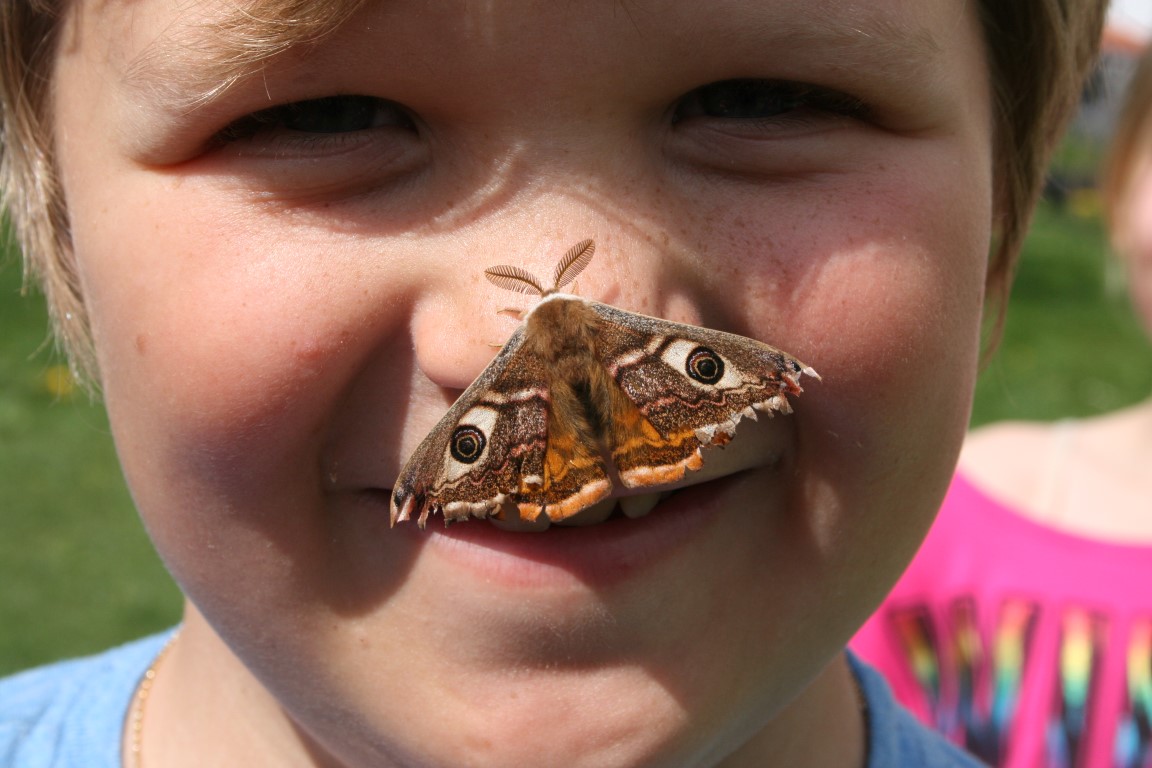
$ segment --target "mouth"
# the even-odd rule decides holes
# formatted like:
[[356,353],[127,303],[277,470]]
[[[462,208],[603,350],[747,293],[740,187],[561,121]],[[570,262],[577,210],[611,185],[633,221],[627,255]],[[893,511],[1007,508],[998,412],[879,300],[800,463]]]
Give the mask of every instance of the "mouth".
[[[703,466],[687,473],[677,482],[632,489],[616,483],[608,496],[558,522],[541,513],[536,520],[523,519],[512,506],[506,514],[448,524],[448,518],[426,528],[399,525],[390,529],[422,552],[441,579],[455,583],[460,574],[468,574],[465,581],[518,590],[584,589],[630,582],[664,562],[679,561],[688,551],[696,552],[731,526],[722,522],[741,524],[742,517],[782,514],[793,439],[786,423],[775,420],[776,425],[760,421],[726,446],[709,449]],[[372,497],[387,504],[391,494],[379,488]]]
[[[673,497],[702,486],[712,486],[729,476],[759,469],[772,469],[786,456],[789,439],[779,425],[754,421],[738,438],[719,441],[696,454],[704,460],[681,469],[679,477],[662,483],[644,484],[626,483],[607,456],[603,458],[609,476],[589,484],[577,495],[590,494],[594,502],[571,513],[563,508],[571,499],[554,506],[540,505],[532,515],[533,505],[522,503],[517,497],[500,494],[490,500],[473,503],[455,501],[445,504],[425,505],[417,494],[408,493],[406,502],[398,505],[398,490],[394,487],[390,494],[392,523],[407,521],[418,506],[424,508],[417,525],[422,529],[432,514],[441,517],[444,527],[479,527],[512,534],[591,528],[618,521],[640,521],[655,511],[661,516]],[[598,499],[606,490],[609,494]]]
[[541,519],[534,522],[506,521],[490,518],[445,526],[435,524],[422,531],[414,526],[392,528],[432,557],[432,561],[450,565],[445,574],[468,573],[476,583],[513,589],[551,589],[564,586],[603,587],[631,579],[707,537],[718,521],[747,504],[748,485],[761,473],[751,470],[647,493],[610,497],[559,523]]

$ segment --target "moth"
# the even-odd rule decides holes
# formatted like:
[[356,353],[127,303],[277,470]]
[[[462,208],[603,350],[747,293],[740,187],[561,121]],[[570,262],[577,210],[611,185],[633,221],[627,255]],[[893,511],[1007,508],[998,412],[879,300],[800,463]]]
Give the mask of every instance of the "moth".
[[516,516],[534,522],[543,514],[553,523],[576,514],[608,496],[617,482],[629,489],[671,484],[704,465],[704,448],[728,444],[743,417],[755,419],[757,412],[791,412],[787,396],[799,394],[801,374],[819,378],[815,371],[783,351],[746,337],[632,313],[561,291],[590,263],[596,247],[590,238],[573,246],[556,265],[552,286],[546,289],[531,273],[511,265],[486,269],[486,277],[500,287],[542,297],[489,365],[461,395],[409,459],[394,485],[391,501],[391,524],[415,518],[423,528],[430,515],[442,514],[446,523],[473,518]]

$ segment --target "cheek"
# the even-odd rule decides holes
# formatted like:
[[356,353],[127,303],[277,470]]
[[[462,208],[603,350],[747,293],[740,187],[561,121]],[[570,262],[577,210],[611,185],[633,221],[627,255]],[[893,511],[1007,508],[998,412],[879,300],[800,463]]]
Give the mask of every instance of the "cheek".
[[792,247],[802,258],[784,258],[782,284],[791,287],[786,301],[791,313],[758,333],[787,333],[779,342],[819,372],[824,380],[809,384],[796,409],[802,443],[798,461],[805,479],[803,507],[816,511],[812,526],[826,553],[835,552],[846,583],[869,583],[876,600],[911,556],[942,497],[967,426],[978,358],[990,221],[989,187],[970,175],[965,182],[940,187],[914,181],[852,191],[856,205],[823,208],[843,215],[824,218],[793,240]]
[[[244,246],[244,234],[187,223],[178,234],[158,226],[141,239],[129,222],[117,230],[116,249],[98,244],[87,253],[86,287],[93,298],[94,327],[101,353],[103,381],[111,409],[130,404],[117,415],[129,422],[163,418],[172,428],[167,440],[198,434],[201,445],[222,441],[228,433],[241,441],[244,436],[286,421],[302,429],[313,406],[309,400],[322,373],[340,364],[341,350],[353,341],[339,319],[340,309],[329,305],[326,314],[315,311],[331,297],[329,285],[309,284],[292,272],[308,248],[278,252],[262,243],[265,256],[256,259]],[[210,437],[213,430],[221,430],[220,441]]]
[[[817,398],[830,398],[821,412],[839,439],[881,454],[899,454],[918,442],[930,456],[929,444],[946,436],[956,449],[967,421],[979,350],[983,271],[975,268],[965,275],[931,266],[942,254],[903,253],[904,258],[894,258],[890,251],[871,253],[864,252],[826,271],[829,301],[821,318],[808,318],[805,324],[812,329],[813,359],[821,361],[817,370],[835,372],[822,382]],[[957,259],[973,260],[973,254],[951,253]]]
[[[837,429],[846,439],[864,439],[865,435],[850,435],[854,424],[889,423],[894,425],[926,418],[966,421],[979,347],[991,222],[990,183],[977,171],[964,172],[952,185],[924,180],[946,178],[947,168],[930,168],[919,173],[892,173],[838,189],[837,199],[810,205],[811,209],[830,213],[809,217],[810,225],[773,244],[778,268],[754,277],[748,312],[755,316],[754,306],[772,303],[788,307],[788,315],[776,317],[764,333],[788,333],[790,350],[826,377],[811,389],[814,398],[833,398],[827,405],[842,411]],[[797,211],[792,220],[804,220]]]
[[1152,332],[1152,159],[1146,159],[1140,172],[1134,174],[1121,221],[1117,225],[1114,241],[1124,260],[1129,282],[1129,290],[1135,307],[1142,317],[1145,327]]
[[[205,569],[194,562],[205,547],[216,550],[213,567],[242,569],[260,557],[271,572],[290,571],[292,562],[318,561],[311,549],[332,538],[323,511],[323,450],[343,391],[369,361],[402,354],[408,337],[396,331],[406,323],[401,276],[390,282],[397,294],[381,297],[356,264],[372,264],[361,252],[337,242],[313,243],[298,231],[292,239],[250,216],[244,228],[198,211],[195,196],[167,195],[181,203],[179,212],[146,201],[166,198],[145,186],[141,201],[123,189],[127,213],[106,212],[99,222],[76,221],[77,248],[100,356],[103,389],[122,462],[141,513],[180,581],[193,592]],[[361,416],[382,421],[401,416],[382,411],[389,398],[374,400],[381,411]],[[399,390],[408,379],[386,382]]]

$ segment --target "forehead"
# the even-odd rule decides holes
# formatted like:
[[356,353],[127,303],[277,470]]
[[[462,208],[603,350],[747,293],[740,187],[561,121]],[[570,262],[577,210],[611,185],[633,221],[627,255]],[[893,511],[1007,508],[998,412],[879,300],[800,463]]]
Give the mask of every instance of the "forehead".
[[194,0],[177,4],[147,0],[79,0],[70,6],[62,47],[64,51],[83,43],[88,34],[102,35],[110,44],[103,53],[106,59],[126,75],[127,83],[146,89],[160,89],[166,84],[181,82],[191,94],[200,89],[205,99],[258,69],[266,61],[293,48],[316,42],[343,25],[367,0]]
[[[573,0],[548,4],[533,0],[437,0],[332,0],[320,3],[291,0],[78,0],[71,21],[76,50],[60,49],[81,65],[57,67],[58,78],[91,81],[93,67],[100,68],[101,103],[116,112],[118,141],[144,157],[168,160],[173,154],[155,148],[194,127],[192,117],[233,120],[258,107],[332,95],[358,93],[393,100],[428,118],[449,112],[468,119],[519,97],[521,107],[569,103],[578,111],[645,102],[656,111],[680,93],[712,81],[749,77],[817,83],[880,102],[904,101],[925,126],[941,117],[932,107],[986,98],[986,69],[974,5],[953,0],[876,0],[861,4],[830,0],[713,0],[707,4],[692,0]],[[83,100],[90,86],[80,84],[57,93],[57,107],[77,93]]]
[[[428,23],[418,25],[424,40],[433,41],[438,30],[446,37],[463,27],[484,38],[507,37],[521,19],[542,14],[539,4],[522,0],[488,3],[442,2],[434,7],[405,0],[195,0],[174,4],[155,0],[77,0],[69,17],[75,40],[84,26],[103,31],[112,44],[107,54],[138,84],[149,86],[177,81],[213,92],[257,71],[276,55],[316,44],[363,11],[364,27],[371,26],[372,15],[381,20],[414,12]],[[563,3],[564,15],[582,18],[606,14],[615,20],[624,19],[641,36],[645,29],[674,30],[687,34],[700,29],[701,18],[739,19],[763,29],[766,43],[787,37],[799,45],[808,38],[846,50],[865,49],[889,57],[895,67],[907,65],[938,47],[926,18],[943,11],[954,20],[969,6],[945,1],[909,3],[893,0],[864,4],[719,1],[705,10],[695,3],[665,0],[634,6],[627,1],[599,0],[591,3]],[[377,27],[382,37],[395,33],[395,27],[386,23]],[[436,29],[449,16],[456,17]]]

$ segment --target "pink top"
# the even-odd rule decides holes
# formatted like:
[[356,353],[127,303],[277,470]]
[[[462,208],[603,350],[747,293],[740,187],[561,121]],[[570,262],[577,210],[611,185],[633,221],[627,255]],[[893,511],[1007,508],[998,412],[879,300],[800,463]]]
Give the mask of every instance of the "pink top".
[[1041,525],[994,500],[957,474],[933,528],[912,564],[884,603],[853,640],[852,648],[887,676],[898,699],[923,720],[991,764],[1021,768],[1149,768],[1152,764],[1152,547],[1117,544],[1074,535]]

